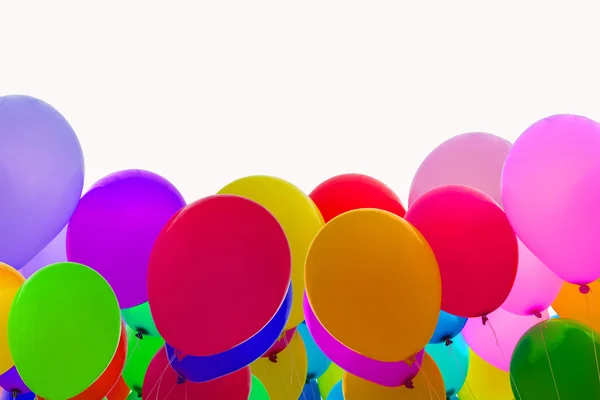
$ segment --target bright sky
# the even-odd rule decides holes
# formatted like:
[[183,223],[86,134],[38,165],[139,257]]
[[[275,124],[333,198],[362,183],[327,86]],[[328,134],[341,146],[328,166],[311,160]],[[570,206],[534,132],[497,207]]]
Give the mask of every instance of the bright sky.
[[51,103],[67,117],[80,137],[86,158],[87,186],[112,171],[130,168],[148,169],[164,175],[179,187],[189,201],[211,194],[235,178],[260,172],[286,178],[308,191],[325,178],[344,172],[364,172],[385,181],[406,200],[411,179],[420,162],[436,145],[456,134],[481,130],[514,140],[529,124],[546,115],[563,112],[579,113],[600,120],[600,60],[597,43],[600,33],[594,2],[524,1],[489,2],[473,1],[268,1],[196,1],[104,0],[95,2],[71,0],[0,0],[0,95],[17,93],[33,95]]

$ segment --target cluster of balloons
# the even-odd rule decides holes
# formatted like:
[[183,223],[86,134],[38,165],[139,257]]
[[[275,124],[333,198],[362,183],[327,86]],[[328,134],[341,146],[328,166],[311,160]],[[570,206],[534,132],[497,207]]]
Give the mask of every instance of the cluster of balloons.
[[488,133],[460,134],[436,147],[421,164],[411,186],[407,210],[389,186],[367,175],[346,174],[327,179],[308,194],[285,180],[269,176],[248,176],[230,183],[214,194],[188,204],[174,185],[155,173],[139,170],[118,171],[98,181],[82,197],[84,162],[78,139],[68,122],[50,105],[28,96],[0,96],[0,189],[0,361],[0,399],[80,400],[183,399],[319,400],[452,399],[494,400],[583,399],[600,397],[600,305],[593,300],[600,287],[600,255],[595,228],[600,225],[600,123],[575,115],[550,116],[527,128],[514,144]]

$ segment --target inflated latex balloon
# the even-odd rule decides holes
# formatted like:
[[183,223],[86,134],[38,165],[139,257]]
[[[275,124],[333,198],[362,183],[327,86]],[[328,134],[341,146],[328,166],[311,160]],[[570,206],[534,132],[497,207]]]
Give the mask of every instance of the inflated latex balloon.
[[[431,248],[418,232],[405,220],[389,212],[373,209],[360,209],[345,213],[328,222],[314,239],[306,260],[306,293],[312,310],[323,327],[342,344],[366,357],[381,361],[394,362],[405,360],[424,348],[434,331],[440,310],[441,287],[438,266]],[[380,306],[383,304],[395,304],[393,308]]]
[[36,400],[36,396],[34,393],[30,392],[25,393],[21,394],[9,392],[4,390],[0,390],[0,400]]
[[[242,196],[260,204],[273,214],[284,230],[290,246],[292,261],[292,283],[294,292],[300,294],[304,289],[304,264],[309,247],[314,237],[324,224],[322,216],[309,196],[294,185],[282,179],[269,176],[250,176],[234,181],[223,188],[217,193]],[[286,327],[286,331],[296,326],[304,319],[302,311],[302,296],[298,295],[293,298],[292,311]]]
[[[36,272],[23,284],[14,300],[10,311],[8,325],[8,343],[17,369],[26,385],[37,395],[50,399],[68,399],[81,393],[100,377],[109,365],[117,350],[121,329],[121,319],[118,301],[110,286],[103,277],[93,270],[81,264],[66,262],[50,265]],[[38,349],[55,349],[51,354]]]
[[66,241],[67,227],[65,227],[56,237],[29,262],[23,267],[18,270],[26,279],[38,270],[48,265],[67,261],[66,246]]
[[369,208],[379,209],[393,213],[403,218],[406,212],[399,198],[388,186],[374,178],[360,174],[343,174],[331,178],[318,185],[309,195],[321,212],[326,223],[327,222],[345,212],[358,209]]
[[441,372],[446,390],[446,396],[452,396],[457,394],[464,385],[469,367],[469,347],[463,338],[460,334],[453,339],[452,344],[448,345],[444,343],[432,344],[427,345],[425,350],[433,358]]
[[329,394],[339,382],[341,386],[341,381],[343,377],[344,371],[340,367],[333,363],[332,363],[322,376],[317,381],[322,396],[325,400]]
[[266,389],[262,383],[257,377],[253,375],[252,377],[251,390],[248,400],[269,400],[270,398],[268,393]]
[[503,211],[490,197],[477,190],[463,186],[450,185],[433,189],[422,196],[409,208],[406,218],[425,238],[431,247],[439,265],[443,289],[442,296],[442,310],[457,316],[470,317],[485,316],[500,307],[510,293],[517,273],[518,255],[518,248],[516,236]]
[[20,288],[25,281],[25,279],[20,273],[10,266],[0,262],[0,349],[0,374],[3,374],[11,368],[14,364],[13,358],[10,352],[8,338],[8,330],[9,312],[14,299]]
[[344,400],[343,391],[343,387],[342,382],[340,379],[333,387],[326,398],[325,397],[322,399],[327,400]]
[[131,391],[125,382],[122,377],[121,377],[107,395],[106,398],[108,400],[126,400],[129,395]]
[[581,293],[579,286],[568,283],[563,284],[558,295],[552,304],[552,307],[561,318],[566,318],[571,319],[592,327],[596,330],[600,332],[600,299],[597,298],[600,294],[600,282],[594,281],[587,286],[590,288],[590,295],[585,295]]
[[296,332],[287,348],[277,355],[277,360],[273,361],[265,358],[261,358],[254,362],[250,367],[253,374],[263,383],[269,394],[271,400],[280,400],[295,399],[299,398],[304,388],[306,377],[308,363],[305,348],[299,333]]
[[345,400],[363,400],[368,399],[387,400],[412,399],[416,400],[427,399],[444,399],[446,395],[443,378],[436,364],[426,352],[419,373],[411,383],[410,387],[406,386],[394,387],[385,387],[359,378],[346,372],[343,379],[343,392]]
[[434,333],[428,343],[434,344],[439,343],[446,343],[451,340],[459,334],[462,330],[467,322],[467,318],[454,316],[454,315],[441,311],[438,320]]
[[271,357],[279,353],[285,349],[290,342],[292,338],[296,331],[295,327],[284,332],[280,335],[278,339],[262,356],[266,358]]
[[307,383],[306,383],[304,387],[303,391],[300,396],[299,399],[306,400],[321,400],[321,395],[317,384],[316,381],[311,381]]
[[465,383],[458,394],[460,400],[476,400],[480,399],[493,400],[509,400],[514,399],[511,388],[511,381],[509,373],[496,368],[481,358],[474,352],[470,349],[469,356],[469,367]]
[[149,336],[161,337],[154,323],[148,301],[137,306],[130,308],[121,309],[121,314],[127,325],[137,332],[145,336],[151,335]]
[[311,381],[320,377],[329,368],[331,361],[321,350],[313,338],[305,322],[302,322],[297,328],[303,340],[307,352],[308,362],[308,366],[307,381]]
[[26,386],[15,367],[14,366],[0,376],[0,388],[1,388],[10,393],[25,394],[32,391]]
[[154,356],[164,345],[164,341],[161,337],[149,336],[141,336],[127,325],[126,329],[128,336],[128,349],[125,367],[122,374],[123,378],[131,390],[137,393],[141,393],[146,372]]

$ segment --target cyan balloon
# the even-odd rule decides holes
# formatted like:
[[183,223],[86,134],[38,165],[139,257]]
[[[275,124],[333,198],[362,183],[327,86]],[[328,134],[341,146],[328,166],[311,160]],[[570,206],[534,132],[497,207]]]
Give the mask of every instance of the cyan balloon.
[[296,327],[300,334],[305,345],[308,359],[308,367],[307,382],[317,379],[324,374],[331,364],[331,360],[321,351],[314,341],[305,322],[304,321]]
[[467,321],[467,318],[460,317],[447,313],[441,310],[436,327],[436,328],[429,342],[430,344],[443,343],[454,338],[461,332]]
[[298,400],[321,400],[321,396],[318,385],[317,385],[316,381],[313,380],[305,385],[303,391]]
[[447,397],[455,396],[461,389],[465,382],[469,365],[469,349],[467,344],[463,337],[459,334],[453,339],[453,343],[449,346],[444,343],[434,344],[430,344],[426,346],[425,350],[433,359],[436,363],[443,377]]
[[339,381],[338,383],[334,385],[330,392],[325,400],[344,400],[343,390],[342,385],[342,381]]

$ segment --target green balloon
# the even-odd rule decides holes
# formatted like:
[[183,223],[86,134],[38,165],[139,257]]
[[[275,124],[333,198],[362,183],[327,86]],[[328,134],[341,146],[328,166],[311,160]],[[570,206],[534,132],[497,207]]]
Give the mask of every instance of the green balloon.
[[265,387],[262,383],[257,377],[253,375],[251,383],[251,391],[248,400],[269,400],[270,398],[268,393]]
[[141,399],[141,397],[137,392],[133,391],[132,391],[127,398],[127,400],[137,400]]
[[544,321],[532,327],[521,337],[512,355],[510,366],[510,372],[514,381],[510,382],[516,400],[542,399],[547,400],[569,400],[600,399],[600,385],[594,350],[600,358],[600,333],[594,331],[588,326],[572,320],[560,318]]
[[160,337],[160,335],[154,323],[148,301],[137,306],[121,310],[121,312],[126,324],[136,331],[144,335]]
[[8,343],[16,367],[26,385],[35,393],[47,399],[68,399],[84,391],[102,374],[111,361],[118,346],[121,328],[121,321],[118,301],[111,287],[103,277],[92,269],[80,264],[65,262],[47,266],[34,273],[21,287],[12,304],[8,319]]
[[124,369],[122,375],[128,387],[134,392],[141,393],[145,374],[154,356],[157,352],[164,344],[164,340],[160,337],[138,335],[138,333],[128,326],[126,327],[128,338],[128,351]]

